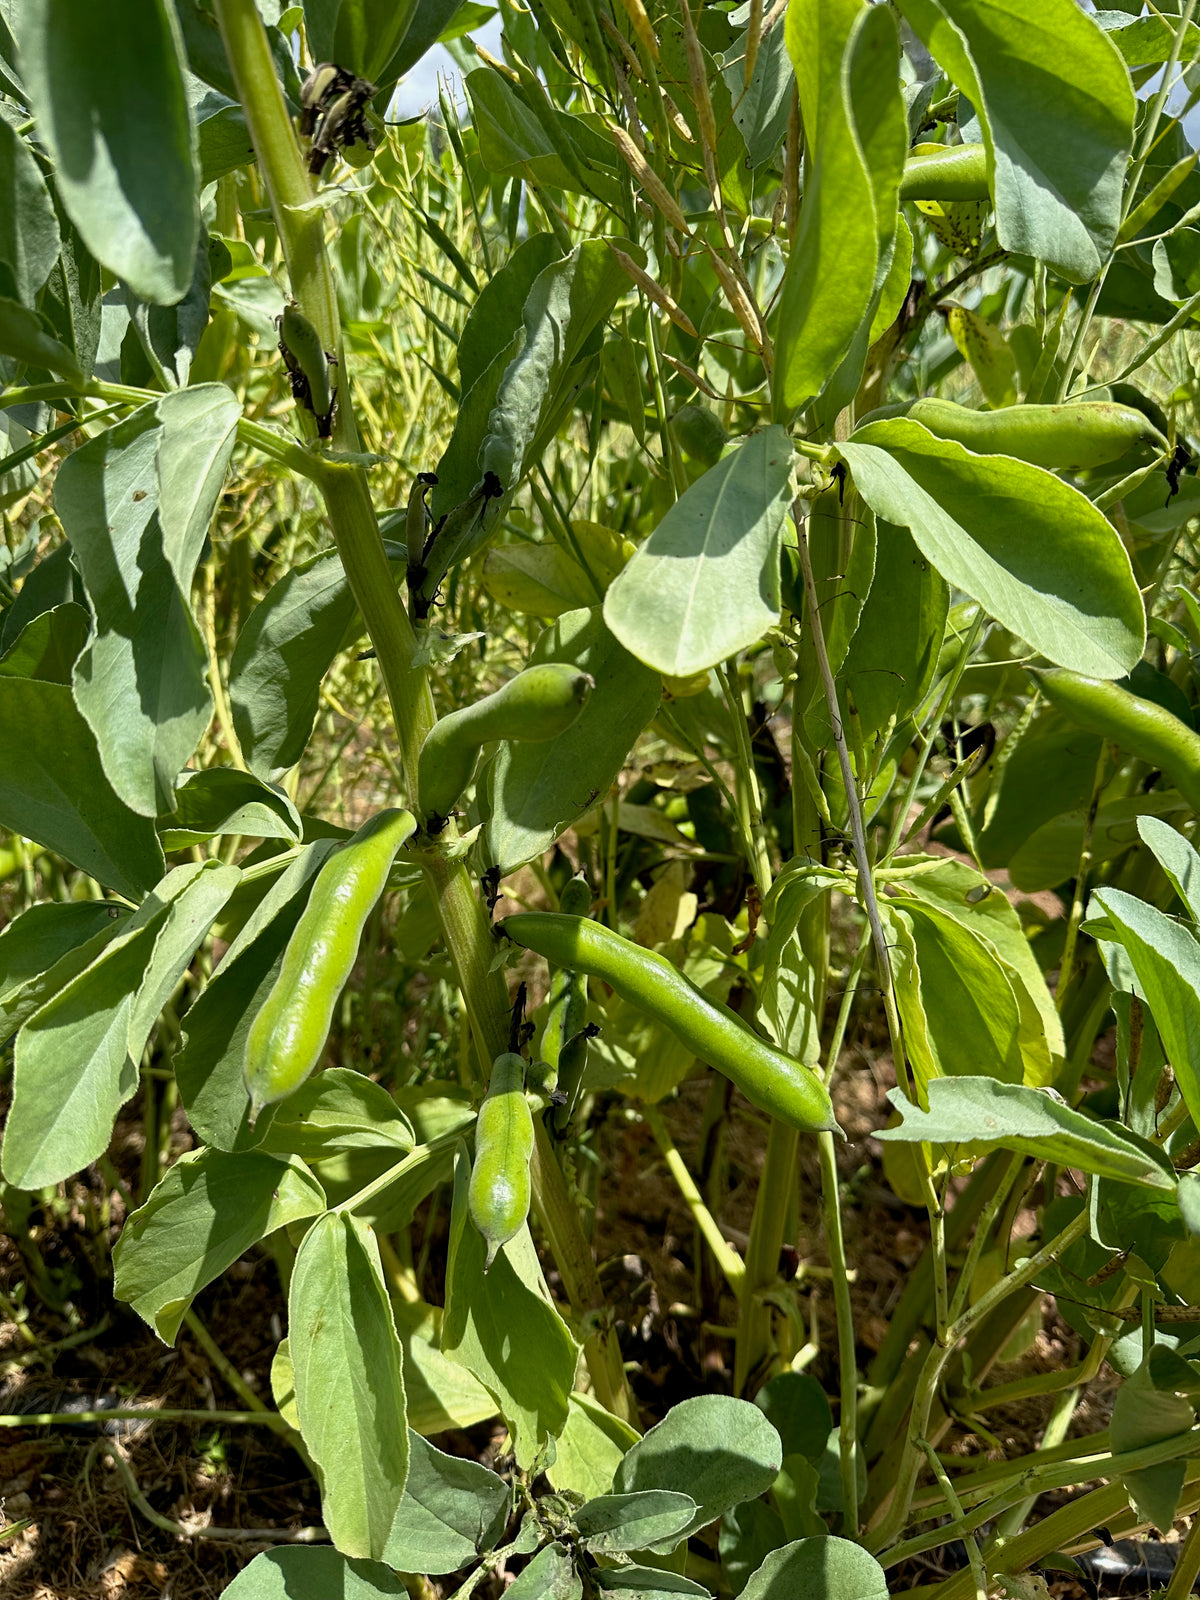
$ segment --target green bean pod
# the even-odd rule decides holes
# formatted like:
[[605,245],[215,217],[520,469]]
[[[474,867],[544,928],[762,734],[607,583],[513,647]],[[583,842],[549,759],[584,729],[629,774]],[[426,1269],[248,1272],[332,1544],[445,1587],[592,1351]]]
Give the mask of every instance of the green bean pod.
[[981,412],[943,399],[929,398],[897,406],[888,406],[861,419],[859,429],[877,420],[901,416],[921,424],[937,437],[956,441],[975,453],[1009,455],[1050,470],[1085,470],[1117,460],[1139,444],[1165,455],[1169,449],[1167,441],[1142,410],[1108,401],[1077,401],[1054,405],[1016,405]]
[[1200,735],[1164,707],[1134,694],[1116,683],[1057,668],[1032,673],[1046,698],[1081,729],[1098,734],[1162,771],[1196,813],[1200,813]]
[[251,1126],[264,1106],[283,1100],[307,1080],[321,1060],[337,1000],[353,966],[366,920],[383,892],[394,857],[416,829],[415,819],[409,812],[393,808],[376,814],[320,867],[305,908],[286,947],[280,972],[249,1030],[244,1053],[244,1079],[251,1098]]
[[837,1130],[829,1095],[819,1076],[753,1032],[732,1010],[708,998],[665,958],[586,918],[546,912],[528,912],[513,915],[497,925],[514,943],[536,951],[552,963],[576,969],[607,982],[618,995],[662,1023],[692,1052],[727,1077],[762,1111],[801,1131]]
[[524,1092],[525,1062],[518,1054],[506,1052],[494,1061],[486,1094],[480,1106],[475,1128],[475,1151],[468,1188],[468,1210],[471,1221],[486,1243],[485,1273],[490,1268],[499,1249],[519,1232],[527,1218],[531,1199],[530,1163],[534,1145],[533,1119]]
[[319,420],[327,418],[332,411],[333,401],[329,371],[329,362],[318,332],[313,325],[293,303],[285,307],[280,323],[281,337],[308,383],[311,409]]
[[899,195],[901,200],[945,200],[949,201],[986,200],[990,199],[986,147],[980,143],[940,147],[936,151],[910,156],[906,162],[900,182]]
[[577,719],[595,683],[590,675],[567,663],[545,663],[525,669],[494,693],[441,719],[425,739],[418,758],[418,791],[423,819],[428,832],[438,833],[473,776],[482,746],[494,740],[544,741],[565,732]]

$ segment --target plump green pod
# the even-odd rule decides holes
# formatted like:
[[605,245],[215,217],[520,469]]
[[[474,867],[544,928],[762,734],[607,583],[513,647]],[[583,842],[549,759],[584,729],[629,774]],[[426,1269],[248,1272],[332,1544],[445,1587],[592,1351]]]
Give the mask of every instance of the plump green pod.
[[312,411],[319,419],[328,416],[333,404],[328,361],[319,334],[313,325],[295,305],[290,304],[284,308],[280,324],[281,337],[308,383]]
[[537,742],[561,735],[576,721],[595,683],[591,676],[566,663],[546,663],[523,670],[496,692],[439,720],[425,740],[418,760],[418,790],[423,817],[430,832],[438,832],[472,778],[481,748],[490,741],[504,739]]
[[1162,706],[1134,694],[1114,682],[1056,668],[1032,673],[1046,698],[1079,728],[1098,734],[1160,770],[1196,812],[1200,812],[1200,735]]
[[408,811],[391,808],[372,817],[347,843],[329,857],[318,873],[305,908],[285,950],[281,969],[249,1032],[244,1055],[244,1079],[251,1098],[251,1123],[264,1106],[284,1099],[305,1082],[320,1062],[337,1000],[353,966],[365,921],[383,892],[394,857],[415,831],[416,821]]
[[468,1188],[468,1208],[471,1221],[487,1245],[485,1272],[490,1268],[499,1249],[519,1232],[528,1215],[531,1198],[530,1163],[534,1145],[533,1119],[524,1092],[525,1064],[521,1056],[509,1052],[495,1059],[487,1092],[478,1112],[475,1133],[475,1152]]
[[[1168,443],[1142,411],[1110,401],[1079,401],[1053,405],[1013,405],[993,411],[977,411],[946,400],[930,398],[914,401],[903,412],[888,406],[890,416],[903,415],[921,424],[938,437],[958,442],[977,454],[1006,454],[1051,470],[1080,470],[1098,467],[1118,459],[1139,443],[1166,455]],[[878,419],[874,413],[859,425]]]
[[710,467],[718,462],[729,436],[716,414],[704,405],[689,404],[680,408],[670,421],[676,436],[685,453],[696,461]]
[[837,1130],[829,1095],[818,1075],[751,1031],[732,1010],[708,998],[662,956],[626,940],[608,928],[585,918],[546,912],[530,912],[513,915],[498,925],[509,938],[560,966],[574,968],[607,982],[619,996],[658,1020],[699,1057],[727,1076],[757,1107],[800,1131]]
[[910,156],[905,165],[900,184],[899,197],[903,200],[988,200],[990,196],[988,181],[986,150],[982,143],[942,147],[927,153]]

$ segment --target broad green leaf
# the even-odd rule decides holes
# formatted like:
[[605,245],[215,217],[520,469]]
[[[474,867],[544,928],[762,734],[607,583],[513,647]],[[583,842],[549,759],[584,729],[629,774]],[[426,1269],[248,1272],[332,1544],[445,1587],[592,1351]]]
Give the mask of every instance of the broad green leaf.
[[62,1181],[97,1158],[106,1149],[118,1111],[136,1089],[141,1056],[158,1014],[237,880],[236,870],[214,862],[175,870],[90,965],[50,997],[23,1025],[16,1044],[13,1101],[5,1132],[3,1168],[6,1179],[23,1189]]
[[1024,1066],[1020,1046],[1021,1012],[1011,979],[992,944],[951,915],[911,897],[889,899],[886,916],[891,929],[906,931],[897,939],[897,994],[914,1073],[923,1085],[931,1078],[970,1076],[983,1072],[1003,1082],[1021,1083]]
[[188,770],[181,774],[176,789],[176,805],[161,833],[164,850],[176,851],[221,835],[284,839],[294,844],[299,841],[304,827],[292,801],[284,791],[238,769],[213,767],[202,771]]
[[561,1543],[553,1542],[539,1552],[505,1593],[509,1600],[583,1600],[583,1586],[572,1557]]
[[799,1540],[772,1552],[751,1577],[742,1592],[744,1600],[887,1600],[888,1590],[885,1574],[875,1559],[857,1543],[830,1536],[818,1536]]
[[114,1294],[131,1305],[166,1344],[174,1344],[184,1314],[197,1293],[224,1272],[239,1256],[280,1227],[320,1214],[326,1204],[319,1184],[299,1161],[286,1162],[253,1151],[234,1155],[205,1147],[183,1155],[153,1189],[146,1202],[129,1216],[114,1250]]
[[480,457],[499,390],[511,363],[522,350],[522,334],[519,322],[517,330],[513,331],[468,389],[464,389],[456,414],[453,433],[437,463],[436,474],[438,480],[429,497],[430,514],[435,522],[468,499],[481,480]]
[[535,281],[542,271],[560,257],[561,251],[552,233],[538,232],[523,241],[481,289],[463,326],[456,353],[462,391],[465,396],[522,327],[524,306]]
[[68,602],[39,614],[26,625],[0,661],[0,675],[34,679],[44,682],[70,684],[74,663],[87,643],[90,621],[87,609],[73,602]]
[[35,905],[11,920],[0,934],[0,1009],[41,975],[49,972],[61,959],[100,935],[115,936],[130,911],[115,902],[93,901],[67,901]]
[[322,1493],[322,1515],[335,1545],[346,1554],[382,1560],[402,1501],[410,1461],[401,1352],[373,1232],[347,1214],[328,1212],[309,1229],[297,1254],[289,1292],[289,1349],[293,1366],[300,1430],[317,1469]]
[[1095,897],[1103,908],[1135,972],[1139,989],[1150,1009],[1182,1095],[1194,1122],[1200,1125],[1200,942],[1190,930],[1154,907],[1119,889],[1098,890]]
[[426,1437],[468,1427],[497,1416],[496,1402],[465,1368],[443,1355],[440,1348],[441,1310],[435,1307],[396,1301],[394,1311],[403,1352],[409,1426]]
[[131,913],[127,907],[119,907],[110,924],[63,953],[41,974],[28,977],[0,999],[0,1036],[6,1041],[52,998],[94,963],[110,942],[126,929]]
[[131,808],[147,816],[163,814],[174,804],[175,782],[209,723],[213,701],[205,677],[207,657],[190,608],[191,573],[182,590],[168,559],[160,515],[157,458],[161,429],[155,407],[148,405],[69,455],[55,482],[55,505],[73,548],[94,613],[92,639],[74,667],[74,699],[96,735],[102,761],[114,789]]
[[408,1119],[383,1087],[350,1068],[331,1068],[315,1076],[278,1105],[261,1147],[266,1151],[312,1161],[348,1149],[385,1149],[395,1151],[397,1159],[414,1148],[414,1132]]
[[[930,863],[932,871],[913,871],[896,886],[898,893],[892,904],[904,905],[907,896],[946,913],[991,946],[1017,996],[1021,1019],[1021,1044],[1026,1063],[1024,1081],[1039,1086],[1052,1080],[1052,1072],[1061,1061],[1065,1051],[1060,1017],[1017,914],[1006,895],[967,864],[948,858],[899,857],[893,859],[894,868]],[[1036,1062],[1044,1059],[1041,1075],[1030,1076]]]
[[1193,922],[1200,925],[1200,855],[1179,832],[1157,817],[1146,815],[1138,819],[1138,831],[1142,839],[1154,854],[1173,886]]
[[29,147],[8,121],[0,119],[0,266],[7,269],[16,300],[32,310],[38,291],[44,286],[62,247],[57,217],[40,168]]
[[[1129,1451],[1189,1432],[1195,1419],[1192,1404],[1180,1395],[1155,1390],[1149,1359],[1116,1391],[1109,1431],[1113,1452]],[[1140,1517],[1165,1532],[1172,1526],[1186,1474],[1187,1461],[1180,1459],[1125,1474],[1122,1480]]]
[[980,457],[955,442],[937,440],[917,422],[895,419],[867,424],[839,447],[860,493],[880,518],[911,528],[917,546],[947,581],[981,603],[994,617],[1052,661],[1105,679],[1123,676],[1139,661],[1145,642],[1145,613],[1127,553],[1114,527],[1079,491],[1047,471],[1005,456]]
[[10,650],[23,629],[37,616],[58,606],[73,602],[85,606],[86,598],[77,572],[72,562],[70,545],[64,542],[59,544],[35,564],[22,583],[15,599],[0,618],[0,653]]
[[44,319],[35,311],[6,296],[0,295],[0,356],[12,357],[18,364],[45,368],[74,382],[81,382],[82,374],[74,353],[48,332]]
[[488,593],[509,611],[541,618],[557,618],[570,611],[587,606],[598,599],[597,584],[582,565],[557,544],[547,540],[537,544],[524,542],[492,547],[485,557],[482,574],[483,585]]
[[[479,137],[480,160],[487,171],[502,177],[519,177],[528,182],[576,192],[588,192],[577,175],[576,164],[565,157],[561,146],[514,88],[497,71],[481,67],[467,75],[466,84]],[[566,134],[561,143],[567,146]]]
[[505,1481],[477,1462],[443,1453],[409,1428],[409,1476],[383,1555],[389,1567],[430,1576],[454,1573],[494,1546],[504,1530],[513,1495]]
[[174,1061],[177,1083],[191,1122],[199,1137],[223,1150],[243,1149],[261,1143],[268,1126],[269,1107],[252,1132],[248,1126],[249,1098],[242,1073],[247,1032],[281,968],[285,946],[307,902],[312,880],[337,841],[321,840],[309,845],[281,874],[231,944],[205,988],[186,1014],[183,1027],[183,1044]]
[[551,1301],[527,1226],[498,1253],[489,1272],[484,1273],[485,1245],[467,1215],[468,1158],[462,1146],[455,1163],[451,1227],[445,1285],[446,1305],[442,1330],[442,1352],[468,1369],[493,1396],[511,1433],[518,1467],[528,1470],[547,1439],[560,1433],[565,1423],[579,1349]]
[[684,1528],[692,1525],[697,1507],[689,1495],[670,1490],[652,1489],[633,1493],[603,1495],[590,1500],[576,1512],[573,1521],[581,1542],[590,1552],[608,1555],[662,1547],[666,1553],[675,1547]]
[[1096,1175],[1173,1192],[1176,1178],[1165,1157],[1149,1154],[1141,1145],[1113,1125],[1101,1123],[1066,1105],[1055,1092],[1002,1083],[987,1077],[936,1078],[927,1085],[929,1111],[910,1104],[899,1089],[889,1091],[888,1099],[905,1117],[902,1125],[875,1134],[882,1141],[964,1144],[982,1149],[995,1145]]
[[1089,805],[1101,743],[1100,737],[1040,717],[1007,756],[989,794],[984,825],[977,836],[981,862],[985,868],[1007,867],[1019,848],[1043,824],[1068,811],[1084,809]]
[[801,869],[776,879],[769,902],[769,930],[766,940],[758,940],[754,955],[759,959],[758,1016],[781,1049],[812,1067],[819,1062],[821,1017],[817,1014],[824,984],[824,944],[827,909],[831,890],[844,882],[837,874]]
[[[223,242],[203,233],[197,243],[193,276],[186,293],[181,300],[169,306],[157,305],[139,298],[125,286],[117,291],[129,313],[130,323],[157,384],[171,393],[187,385],[196,354],[209,321],[210,298],[214,278],[219,280],[230,268],[230,255]],[[239,155],[244,153],[249,136],[243,132]]]
[[876,520],[875,574],[856,629],[837,677],[843,715],[865,740],[883,731],[893,717],[900,721],[917,707],[930,688],[940,652],[949,605],[947,583],[916,546],[907,528]]
[[722,1516],[731,1506],[766,1492],[775,1480],[782,1458],[779,1435],[756,1405],[726,1395],[701,1395],[679,1402],[626,1453],[614,1477],[613,1493],[622,1494],[664,1488],[689,1495],[699,1508],[680,1534],[680,1539]]
[[620,1595],[626,1600],[663,1600],[667,1597],[682,1595],[711,1600],[709,1591],[694,1581],[674,1572],[657,1568],[631,1565],[599,1569],[595,1574],[600,1592]]
[[747,159],[752,168],[760,166],[777,154],[786,135],[794,79],[788,54],[782,17],[777,17],[773,26],[762,33],[749,84],[745,77],[747,29],[736,38],[722,71],[733,104],[733,120],[745,143]]
[[871,309],[878,259],[878,236],[871,178],[854,125],[844,77],[852,38],[862,11],[858,0],[792,0],[785,19],[786,42],[794,67],[806,142],[806,179],[798,224],[786,268],[776,330],[775,415],[779,420],[817,398],[833,375]]
[[1111,40],[1072,0],[897,0],[902,13],[977,112],[990,156],[998,242],[1010,252],[1042,259],[1070,282],[1084,283],[1095,277],[1110,255],[1120,221],[1123,184],[1132,141],[1135,99],[1127,70]]
[[604,619],[615,636],[635,657],[669,676],[686,677],[705,670],[754,643],[778,620],[780,605],[779,547],[790,502],[792,448],[784,429],[773,425],[752,435],[687,490],[609,588],[604,604]]
[[314,61],[336,61],[349,71],[383,86],[395,79],[382,76],[411,28],[419,25],[418,16],[424,7],[420,0],[304,0],[305,24]]
[[[568,256],[547,266],[536,278],[523,307],[524,345],[505,371],[479,458],[480,473],[494,472],[506,492],[512,490],[533,465],[566,416],[574,398],[573,370],[591,349],[618,299],[628,288],[630,282],[605,240],[588,240],[576,246]],[[636,244],[618,238],[611,241],[644,265],[644,253]]]
[[407,1600],[408,1590],[400,1578],[381,1563],[351,1559],[332,1547],[284,1546],[258,1554],[222,1592],[232,1600],[331,1600],[332,1595],[341,1600]]
[[[235,728],[252,771],[266,780],[274,772],[293,766],[304,752],[317,714],[321,681],[340,650],[350,647],[362,634],[362,624],[337,552],[331,550],[294,565],[277,580],[243,625],[231,659],[229,688]],[[394,547],[388,547],[389,558],[402,569],[403,559]]]
[[607,1494],[622,1456],[639,1436],[630,1426],[608,1412],[591,1397],[574,1393],[570,1396],[567,1422],[556,1440],[556,1459],[547,1467],[547,1478],[557,1492],[570,1491],[587,1500]]
[[374,80],[382,87],[386,87],[407,73],[440,38],[453,36],[452,29],[456,15],[462,7],[464,0],[419,0],[394,55]]
[[743,1503],[727,1512],[722,1520],[719,1538],[719,1552],[723,1579],[735,1597],[741,1594],[750,1577],[769,1553],[785,1544],[789,1538],[780,1515],[762,1499]]
[[[1104,14],[1101,24],[1127,66],[1131,68],[1165,63],[1170,55],[1179,26],[1176,14],[1171,16],[1169,7],[1162,7],[1162,14],[1143,16],[1137,14],[1138,8],[1129,8],[1132,14],[1121,17],[1110,7],[1100,7]],[[1193,60],[1200,51],[1200,26],[1192,21],[1182,42],[1181,61]]]
[[23,73],[38,131],[52,159],[58,196],[93,256],[145,300],[169,306],[182,298],[191,282],[199,227],[195,133],[189,118],[181,65],[182,45],[172,7],[159,0],[22,0],[18,33]]
[[1093,817],[1089,817],[1091,781],[1086,782],[1089,793],[1080,807],[1060,813],[1039,827],[1008,858],[1009,878],[1014,887],[1028,894],[1060,886],[1076,875],[1085,838],[1089,835],[1091,861],[1098,867],[1138,845],[1138,824],[1146,815],[1168,817],[1175,813],[1184,822],[1193,810],[1178,792],[1169,789],[1115,799],[1100,806]]
[[242,409],[234,394],[224,384],[204,384],[170,393],[157,402],[156,412],[161,428],[156,459],[160,521],[164,554],[182,596],[190,595],[193,577],[224,482]]
[[833,1429],[829,1403],[819,1383],[808,1374],[785,1371],[779,1374],[760,1390],[754,1400],[779,1434],[784,1457],[800,1456],[814,1464],[822,1460],[828,1439]]
[[136,814],[116,795],[101,765],[93,733],[77,709],[68,686],[34,680],[0,677],[0,824],[55,851],[105,885],[135,899],[159,880],[163,870],[162,854],[150,819]]
[[479,849],[487,865],[498,868],[501,878],[544,853],[562,833],[608,794],[637,738],[657,710],[661,696],[661,677],[638,661],[615,639],[599,609],[570,610],[540,636],[530,662],[570,662],[590,674],[596,685],[576,722],[565,733],[545,742],[504,742],[485,772],[488,817]]

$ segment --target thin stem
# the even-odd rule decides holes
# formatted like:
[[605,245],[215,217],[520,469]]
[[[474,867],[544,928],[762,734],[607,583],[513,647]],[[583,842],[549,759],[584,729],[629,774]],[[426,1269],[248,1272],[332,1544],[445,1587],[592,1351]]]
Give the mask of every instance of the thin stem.
[[211,1363],[230,1388],[247,1407],[253,1411],[268,1412],[268,1407],[241,1376],[231,1361],[227,1358],[193,1309],[189,1308],[184,1314],[183,1320],[185,1325],[200,1345]]
[[1197,1577],[1200,1576],[1200,1517],[1194,1522],[1179,1552],[1174,1570],[1163,1596],[1163,1600],[1185,1600],[1192,1595]]
[[[963,1509],[952,1484],[934,1448],[927,1440],[923,1439],[919,1441],[932,1471],[941,1489],[954,1521],[961,1524],[964,1517]],[[963,1539],[976,1589],[976,1600],[987,1600],[987,1578],[979,1546],[973,1535],[967,1533]]]
[[761,805],[761,799],[741,691],[737,676],[736,662],[727,663],[719,670],[738,746],[738,760],[735,773],[738,822],[747,856],[760,896],[765,897],[771,885],[772,872]]
[[730,1288],[736,1295],[741,1293],[745,1278],[745,1266],[735,1250],[725,1239],[674,1143],[657,1106],[645,1105],[642,1109],[643,1118],[649,1127],[698,1229],[701,1233]]
[[1060,965],[1056,997],[1056,1008],[1061,1015],[1072,980],[1075,963],[1075,952],[1079,930],[1085,911],[1087,895],[1087,879],[1091,864],[1091,847],[1095,822],[1108,765],[1108,746],[1102,742],[1098,757],[1085,825],[1072,902]]
[[293,1431],[279,1414],[268,1410],[234,1411],[230,1410],[140,1407],[131,1406],[85,1411],[53,1412],[22,1414],[0,1414],[0,1428],[69,1427],[87,1423],[102,1424],[119,1421],[174,1422],[210,1423],[220,1425],[264,1425],[281,1434],[289,1435]]
[[818,1133],[823,1221],[830,1264],[835,1304],[839,1374],[839,1459],[843,1512],[843,1533],[850,1538],[857,1538],[859,1527],[857,1464],[857,1405],[858,1375],[854,1326],[841,1214],[835,1143],[832,1133]]
[[297,1529],[275,1528],[204,1527],[193,1528],[164,1516],[153,1508],[143,1493],[132,1469],[119,1447],[111,1440],[99,1439],[93,1448],[106,1454],[117,1471],[130,1501],[144,1518],[160,1530],[182,1539],[230,1542],[256,1542],[310,1544],[327,1541],[330,1535],[323,1526],[310,1526]]

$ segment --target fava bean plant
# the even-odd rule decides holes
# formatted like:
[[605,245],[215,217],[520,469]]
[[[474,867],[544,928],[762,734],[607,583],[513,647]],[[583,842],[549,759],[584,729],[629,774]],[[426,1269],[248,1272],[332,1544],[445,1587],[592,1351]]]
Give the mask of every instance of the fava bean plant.
[[[1200,1507],[1200,919],[1196,417],[1200,172],[1188,132],[1200,46],[1195,0],[1086,12],[1070,0],[501,0],[498,56],[468,43],[488,8],[444,0],[25,0],[0,6],[0,504],[0,815],[23,908],[0,933],[4,1214],[99,1163],[127,1101],[149,1119],[183,1106],[195,1146],[146,1183],[115,1247],[115,1291],[170,1345],[202,1289],[265,1240],[287,1288],[288,1326],[274,1359],[272,1424],[317,1477],[327,1542],[260,1553],[228,1588],[236,1598],[507,1595],[966,1600],[1025,1593],[1099,1539],[1168,1527]],[[717,1388],[652,1409],[601,1274],[592,1221],[613,1184],[594,1134],[642,1121],[696,1228],[696,1308],[723,1354]],[[868,1147],[840,1126],[863,1064],[846,1042],[872,1027],[893,1110],[878,1138],[886,1181],[925,1245],[874,1340],[855,1324],[845,1226]],[[443,993],[446,1028],[353,1050],[353,1006],[381,951]],[[392,119],[392,90],[441,37],[465,69],[465,102],[444,88],[428,118]],[[1004,1378],[1052,1296],[1081,1343],[1078,1364]],[[736,1115],[761,1157],[748,1233],[723,1223],[726,1135]],[[1051,1404],[1035,1453],[992,1460],[988,1413],[1038,1395]],[[693,1076],[706,1086],[701,1158],[684,1159],[662,1109]],[[498,1417],[508,1439],[497,1470],[428,1441]],[[341,793],[352,734],[379,750],[389,781],[374,794]],[[1074,1430],[1080,1400],[1106,1371],[1121,1379],[1106,1430]],[[341,752],[318,743],[345,684],[359,696]],[[1182,1600],[1200,1569],[1195,1523],[1165,1594]],[[966,1561],[924,1584],[915,1557],[953,1547]],[[799,1202],[806,1168],[820,1172],[820,1213]],[[298,516],[316,537],[306,553],[279,533]]]

